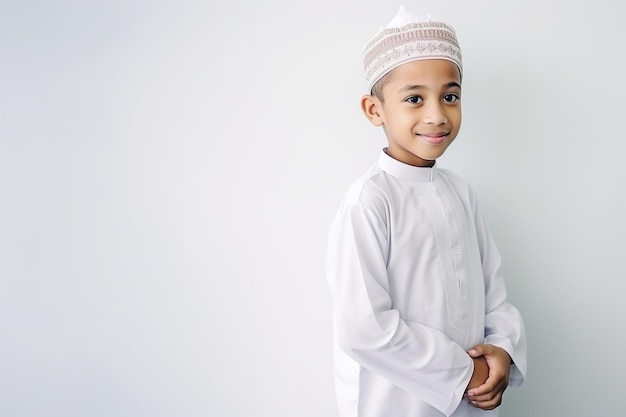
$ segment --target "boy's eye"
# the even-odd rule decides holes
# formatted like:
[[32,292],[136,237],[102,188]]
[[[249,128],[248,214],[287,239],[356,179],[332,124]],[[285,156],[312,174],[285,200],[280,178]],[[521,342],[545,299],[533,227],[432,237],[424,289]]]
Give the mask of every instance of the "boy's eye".
[[408,97],[405,101],[406,101],[412,104],[417,104],[422,102],[423,101],[421,97],[419,96],[410,96],[412,97]]
[[459,98],[458,94],[448,94],[443,97],[444,101],[449,103],[453,103],[459,100]]

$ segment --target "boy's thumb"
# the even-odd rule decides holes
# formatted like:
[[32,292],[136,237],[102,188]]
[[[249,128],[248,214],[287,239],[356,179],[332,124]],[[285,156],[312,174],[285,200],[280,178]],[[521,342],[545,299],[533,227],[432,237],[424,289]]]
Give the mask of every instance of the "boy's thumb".
[[478,348],[476,347],[472,348],[466,353],[468,353],[470,357],[475,358],[481,356],[481,354]]

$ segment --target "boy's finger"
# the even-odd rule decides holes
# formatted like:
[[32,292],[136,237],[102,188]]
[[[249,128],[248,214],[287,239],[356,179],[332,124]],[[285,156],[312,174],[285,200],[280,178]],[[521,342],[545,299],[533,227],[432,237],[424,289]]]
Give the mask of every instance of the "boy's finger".
[[502,395],[501,393],[497,393],[494,397],[486,396],[481,397],[473,400],[471,399],[469,400],[472,405],[478,408],[485,410],[491,410],[501,405]]
[[491,392],[494,391],[495,387],[493,384],[489,383],[488,384],[489,380],[488,379],[485,383],[477,387],[468,390],[467,394],[470,399],[473,399],[486,395]]
[[477,357],[486,355],[488,352],[488,346],[486,345],[476,345],[469,350],[468,353],[471,357],[475,358]]
[[496,391],[489,391],[489,392],[477,395],[468,395],[468,400],[473,403],[485,403],[491,401],[492,401],[498,396],[498,392]]

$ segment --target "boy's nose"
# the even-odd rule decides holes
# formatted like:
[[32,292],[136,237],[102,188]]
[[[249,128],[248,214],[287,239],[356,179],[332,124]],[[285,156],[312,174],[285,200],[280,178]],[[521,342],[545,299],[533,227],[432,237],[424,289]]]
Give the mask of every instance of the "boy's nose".
[[446,124],[447,120],[445,113],[440,103],[432,103],[424,107],[423,119],[424,123],[437,125]]

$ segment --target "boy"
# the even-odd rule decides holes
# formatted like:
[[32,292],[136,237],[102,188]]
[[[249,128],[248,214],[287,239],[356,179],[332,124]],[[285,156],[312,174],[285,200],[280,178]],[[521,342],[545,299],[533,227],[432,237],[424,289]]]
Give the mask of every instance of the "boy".
[[361,101],[363,113],[376,126],[382,126],[388,141],[376,164],[347,191],[330,232],[327,260],[327,277],[334,303],[335,349],[335,379],[340,415],[344,417],[422,417],[496,415],[507,385],[521,385],[526,371],[526,346],[523,323],[519,312],[506,301],[506,291],[501,274],[499,253],[477,208],[475,196],[467,184],[454,174],[437,166],[435,162],[457,136],[461,121],[461,54],[453,27],[441,22],[422,21],[402,7],[397,16],[366,45],[364,56],[365,72],[371,94],[364,95]]

